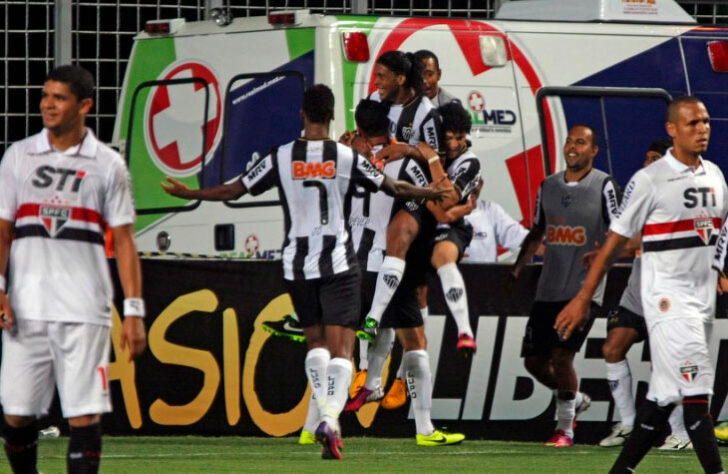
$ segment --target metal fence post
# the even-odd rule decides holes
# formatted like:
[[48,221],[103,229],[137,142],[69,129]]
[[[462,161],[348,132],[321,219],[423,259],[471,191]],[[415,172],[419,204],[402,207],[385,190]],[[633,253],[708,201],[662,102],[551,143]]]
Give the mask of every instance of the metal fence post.
[[351,14],[367,14],[368,0],[351,0]]
[[56,67],[62,65],[71,63],[72,59],[72,12],[73,6],[71,0],[56,0],[54,11],[54,26],[55,30],[54,43],[54,62]]

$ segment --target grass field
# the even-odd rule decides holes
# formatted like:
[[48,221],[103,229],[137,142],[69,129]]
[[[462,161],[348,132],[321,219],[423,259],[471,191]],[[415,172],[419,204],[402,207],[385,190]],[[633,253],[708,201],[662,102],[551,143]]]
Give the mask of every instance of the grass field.
[[[174,473],[295,472],[356,472],[367,473],[444,472],[479,473],[483,472],[532,473],[606,473],[618,454],[618,450],[585,445],[559,450],[531,443],[484,441],[467,441],[460,445],[430,448],[417,447],[413,439],[345,438],[344,459],[340,461],[322,461],[319,446],[298,446],[297,438],[185,437],[104,437],[101,473]],[[702,472],[693,450],[667,453],[653,450],[639,466],[639,473],[661,473]],[[65,456],[68,438],[40,440],[39,468],[44,474],[65,473]],[[0,462],[0,472],[10,472],[4,458]],[[722,448],[724,459],[728,449]]]

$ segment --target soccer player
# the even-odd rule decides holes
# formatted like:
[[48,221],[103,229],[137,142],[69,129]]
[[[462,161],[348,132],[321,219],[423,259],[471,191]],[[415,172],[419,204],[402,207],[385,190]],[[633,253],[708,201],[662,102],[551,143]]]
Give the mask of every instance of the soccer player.
[[713,392],[714,371],[708,349],[708,342],[715,310],[717,275],[711,268],[717,237],[728,208],[728,191],[723,174],[717,166],[701,157],[707,148],[710,135],[710,116],[704,104],[695,97],[681,97],[672,101],[667,110],[666,127],[674,145],[662,159],[636,173],[627,186],[618,217],[612,222],[607,240],[596,257],[580,290],[556,318],[554,328],[566,341],[588,320],[588,306],[598,285],[627,241],[638,233],[642,234],[642,264],[641,297],[651,350],[652,372],[646,400],[639,408],[634,429],[611,470],[616,473],[633,472],[651,446],[660,426],[665,423],[674,405],[682,401],[685,424],[699,460],[706,473],[723,473],[709,409],[709,399]]
[[439,82],[442,76],[438,58],[432,51],[426,50],[419,50],[414,53],[414,57],[422,63],[423,93],[436,108],[454,101],[460,102],[456,98],[439,86]]
[[373,191],[379,189],[392,196],[439,200],[445,192],[391,179],[379,172],[367,159],[343,145],[329,139],[329,123],[333,119],[334,95],[326,85],[313,85],[304,92],[302,114],[305,132],[302,138],[278,147],[252,167],[248,173],[231,182],[206,189],[190,190],[182,183],[169,177],[163,187],[169,194],[188,199],[217,200],[237,199],[248,192],[255,196],[277,185],[283,207],[286,228],[282,256],[284,278],[305,335],[309,350],[305,362],[306,372],[319,408],[320,420],[314,436],[323,444],[322,457],[326,459],[341,459],[342,445],[338,417],[346,401],[352,373],[351,360],[355,336],[353,328],[358,326],[360,314],[360,280],[357,262],[345,216],[346,197],[357,184]]
[[[91,130],[85,126],[85,118],[93,106],[93,77],[81,67],[67,65],[51,70],[44,83],[40,106],[44,129],[39,133],[13,144],[6,152],[0,164],[0,310],[4,312],[0,324],[3,330],[2,363],[0,370],[0,399],[4,413],[3,439],[10,467],[16,473],[36,473],[38,431],[35,420],[49,411],[55,386],[58,390],[62,412],[71,427],[66,466],[70,473],[94,473],[98,471],[101,455],[101,414],[111,411],[107,373],[109,363],[112,289],[104,245],[105,225],[111,228],[118,269],[125,297],[121,344],[130,359],[138,357],[146,346],[140,265],[133,234],[135,215],[129,176],[125,163],[118,153],[98,141]],[[7,269],[10,276],[7,289],[5,276]]]
[[588,396],[578,391],[578,380],[573,364],[574,355],[579,351],[589,331],[595,314],[599,312],[603,297],[605,279],[600,280],[598,288],[590,304],[590,316],[582,329],[570,340],[561,340],[552,327],[557,314],[577,292],[586,273],[581,260],[596,242],[603,242],[609,223],[616,215],[619,197],[616,183],[608,174],[593,168],[593,161],[599,150],[597,132],[588,125],[574,125],[569,131],[563,150],[566,161],[566,170],[547,177],[542,183],[538,194],[533,227],[525,239],[511,274],[517,279],[522,269],[531,258],[545,235],[546,243],[543,266],[523,342],[522,352],[526,369],[540,382],[555,391],[557,402],[557,425],[554,433],[545,445],[558,448],[571,446],[573,442],[573,425],[576,415],[589,407],[590,401]]
[[[632,377],[626,355],[632,345],[647,338],[647,329],[643,314],[640,292],[640,262],[639,253],[640,239],[638,235],[626,244],[623,253],[627,256],[634,256],[630,277],[621,298],[618,309],[607,314],[607,338],[602,349],[606,364],[607,377],[614,401],[621,418],[620,422],[614,425],[609,436],[600,441],[599,445],[605,447],[621,446],[633,430],[635,414],[635,409],[632,391]],[[682,405],[677,405],[669,417],[671,434],[659,449],[664,450],[679,450],[693,447],[684,426]],[[644,166],[648,166],[662,157],[672,145],[672,140],[658,140],[651,144],[645,155]]]

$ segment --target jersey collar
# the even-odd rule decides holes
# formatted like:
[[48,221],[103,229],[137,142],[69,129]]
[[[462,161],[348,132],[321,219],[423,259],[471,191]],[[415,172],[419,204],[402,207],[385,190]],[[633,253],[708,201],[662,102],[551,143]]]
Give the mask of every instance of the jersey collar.
[[[98,147],[98,141],[93,132],[90,128],[86,127],[86,132],[81,142],[77,145],[71,147],[64,151],[59,153],[69,156],[79,156],[87,158],[95,158]],[[45,127],[40,133],[36,135],[34,146],[34,154],[45,154],[55,151],[50,143],[48,131]]]
[[683,174],[684,173],[692,172],[696,175],[700,175],[705,173],[705,168],[702,157],[703,156],[699,157],[700,162],[696,169],[686,165],[680,161],[672,154],[673,148],[669,148],[663,159],[667,161],[672,168],[679,173]]

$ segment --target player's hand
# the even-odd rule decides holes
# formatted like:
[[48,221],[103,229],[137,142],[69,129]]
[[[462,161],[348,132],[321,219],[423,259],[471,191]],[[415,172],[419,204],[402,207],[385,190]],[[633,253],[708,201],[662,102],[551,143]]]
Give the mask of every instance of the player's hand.
[[575,330],[584,326],[589,313],[589,301],[581,298],[578,295],[565,306],[557,316],[555,321],[554,328],[562,341],[569,339]]
[[147,343],[146,331],[143,318],[135,317],[126,317],[123,322],[121,337],[120,342],[120,347],[122,351],[128,348],[128,360],[130,361],[137,358],[142,354],[146,347]]
[[14,319],[11,307],[10,306],[9,300],[5,292],[0,292],[0,327],[2,330],[11,331],[14,325]]
[[396,144],[391,144],[385,147],[376,154],[375,157],[378,160],[383,160],[387,163],[398,160],[410,155],[412,150],[411,146],[405,143],[394,143]]
[[169,176],[165,176],[166,182],[161,182],[160,184],[164,191],[168,194],[179,197],[186,197],[185,192],[189,191],[189,187],[180,181],[176,179]]
[[728,293],[728,279],[725,275],[721,273],[718,278],[717,287],[717,291],[718,295],[722,295]]
[[352,140],[353,140],[356,135],[357,135],[355,131],[350,131],[346,130],[341,136],[338,141],[343,144],[351,147]]

